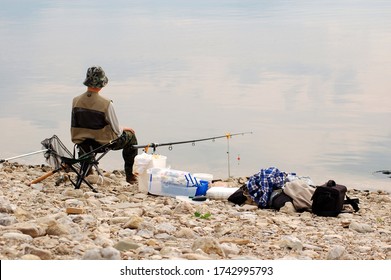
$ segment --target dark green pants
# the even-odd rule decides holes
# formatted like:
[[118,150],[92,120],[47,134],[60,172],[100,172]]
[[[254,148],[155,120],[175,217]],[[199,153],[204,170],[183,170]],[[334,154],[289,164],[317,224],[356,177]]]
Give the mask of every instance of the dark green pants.
[[114,150],[118,150],[122,149],[122,154],[124,161],[124,168],[127,179],[133,176],[133,169],[134,159],[137,154],[138,154],[138,150],[137,148],[133,148],[133,145],[137,145],[138,144],[137,140],[136,135],[129,131],[124,131],[120,138],[112,148]]

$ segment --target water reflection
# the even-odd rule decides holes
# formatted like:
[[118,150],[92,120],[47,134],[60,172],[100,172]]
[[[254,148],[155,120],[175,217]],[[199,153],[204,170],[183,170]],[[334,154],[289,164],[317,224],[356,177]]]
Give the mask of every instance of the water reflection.
[[[388,169],[390,165],[390,130],[386,120],[390,119],[391,103],[389,99],[391,60],[388,54],[391,44],[391,4],[383,1],[330,1],[316,4],[311,1],[167,1],[61,1],[5,1],[0,12],[0,61],[2,66],[0,70],[0,123],[7,136],[1,138],[1,158],[41,149],[40,141],[56,133],[71,148],[69,131],[71,99],[85,90],[82,83],[87,67],[97,64],[104,68],[110,80],[102,94],[112,98],[122,125],[134,127],[141,143],[176,141],[220,135],[229,132],[254,131],[253,136],[234,137],[230,143],[232,174],[250,176],[261,168],[271,166],[309,176],[320,183],[332,178],[357,187],[389,186],[389,178],[372,175],[372,171]],[[214,173],[217,178],[227,176],[227,144],[224,140],[212,143],[178,146],[172,151],[160,149],[174,168]],[[119,153],[113,153],[101,163],[104,168],[121,168],[122,161]],[[30,163],[36,159],[24,159]]]

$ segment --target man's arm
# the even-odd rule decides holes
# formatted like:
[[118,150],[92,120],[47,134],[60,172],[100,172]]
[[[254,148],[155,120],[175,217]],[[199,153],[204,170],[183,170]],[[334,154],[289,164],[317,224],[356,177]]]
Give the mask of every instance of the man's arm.
[[122,135],[123,130],[120,126],[112,103],[111,101],[108,108],[108,116],[107,114],[108,121],[110,124],[113,130],[118,136],[118,137]]

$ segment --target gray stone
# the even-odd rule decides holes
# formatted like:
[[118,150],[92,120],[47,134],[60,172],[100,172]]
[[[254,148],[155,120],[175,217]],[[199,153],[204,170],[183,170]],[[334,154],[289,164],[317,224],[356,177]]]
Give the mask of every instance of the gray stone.
[[121,251],[135,250],[136,249],[140,247],[140,244],[139,244],[132,242],[124,240],[120,240],[120,241],[116,243],[113,247],[118,250]]
[[16,232],[7,232],[2,235],[3,238],[8,239],[19,241],[26,242],[30,242],[34,239],[29,235],[25,234]]
[[149,246],[142,246],[137,249],[136,250],[137,255],[140,256],[146,257],[157,254],[157,251],[153,248]]
[[164,246],[160,251],[160,255],[170,258],[177,258],[182,255],[181,250],[178,248],[168,246]]
[[103,260],[103,258],[101,254],[101,252],[99,248],[89,249],[83,256],[82,259],[85,260]]
[[346,249],[342,246],[341,245],[337,245],[333,247],[332,247],[327,254],[327,259],[330,260],[337,260],[342,259],[342,258],[344,254]]
[[120,253],[117,249],[110,247],[106,247],[108,248],[96,248],[88,250],[83,256],[82,259],[85,260],[121,260]]
[[196,235],[192,229],[186,228],[182,228],[176,233],[176,237],[180,238],[193,239],[197,236]]
[[171,239],[174,238],[170,235],[166,233],[158,233],[160,234],[156,234],[154,237],[157,239],[167,239],[165,240],[169,239]]
[[10,203],[10,202],[6,197],[0,196],[0,213],[14,213],[15,209],[16,211],[16,206]]
[[296,237],[292,236],[283,236],[280,241],[279,244],[280,247],[287,248],[294,250],[299,250],[300,252],[303,248],[303,245],[301,241]]
[[139,236],[146,238],[152,238],[154,235],[155,234],[151,231],[143,229],[142,229],[138,231],[137,234]]
[[83,197],[84,194],[82,190],[80,189],[68,188],[64,190],[62,194],[65,198],[71,197],[74,198],[79,198]]
[[108,247],[101,249],[101,254],[103,259],[106,260],[121,260],[121,256],[119,251],[116,249],[112,247]]
[[240,252],[241,251],[239,247],[234,243],[222,243],[224,244],[220,244],[220,247],[224,252],[226,256],[233,255],[238,255]]
[[350,223],[349,228],[352,230],[356,231],[360,233],[363,233],[372,232],[373,230],[371,226],[367,224],[361,223],[359,223],[355,221],[354,221]]
[[168,234],[175,232],[177,230],[175,226],[174,226],[170,223],[162,223],[157,225],[156,230],[161,233],[170,233]]
[[7,214],[0,213],[0,225],[3,226],[8,226],[16,223],[17,221],[15,216],[11,216]]
[[68,207],[81,208],[84,206],[84,202],[78,199],[67,199],[65,202],[65,207],[68,208]]

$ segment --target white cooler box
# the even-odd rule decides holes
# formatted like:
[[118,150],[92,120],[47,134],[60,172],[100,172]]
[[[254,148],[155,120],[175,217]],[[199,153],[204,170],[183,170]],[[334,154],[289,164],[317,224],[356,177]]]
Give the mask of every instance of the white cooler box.
[[148,170],[150,178],[148,192],[155,195],[169,196],[172,197],[181,196],[185,196],[192,197],[196,195],[197,189],[196,183],[193,175],[188,172],[164,168],[152,168]]
[[196,193],[197,189],[197,187],[196,186],[192,186],[180,185],[164,182],[162,182],[162,186],[161,191],[162,189],[162,195],[174,197],[179,196],[183,196],[194,197]]

